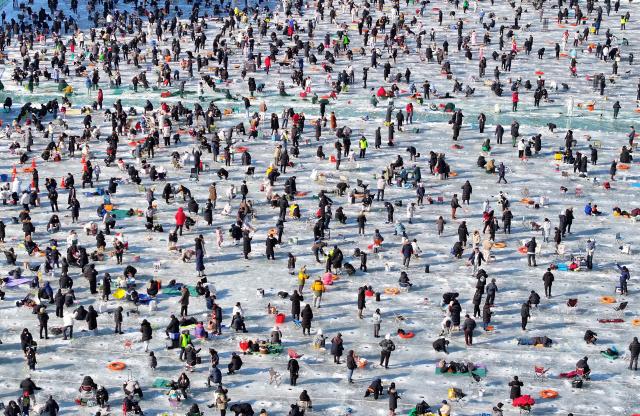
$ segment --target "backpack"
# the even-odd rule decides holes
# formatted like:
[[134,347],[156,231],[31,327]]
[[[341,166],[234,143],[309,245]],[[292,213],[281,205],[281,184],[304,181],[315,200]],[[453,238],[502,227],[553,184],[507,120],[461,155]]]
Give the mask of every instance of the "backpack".
[[430,411],[430,407],[425,401],[421,401],[423,402],[417,404],[415,410],[416,410],[415,413],[419,415],[421,415]]

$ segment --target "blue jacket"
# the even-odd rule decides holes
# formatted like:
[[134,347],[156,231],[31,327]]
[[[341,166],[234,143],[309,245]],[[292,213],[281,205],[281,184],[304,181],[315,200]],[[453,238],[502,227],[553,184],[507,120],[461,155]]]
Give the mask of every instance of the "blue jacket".
[[626,283],[626,281],[630,280],[630,274],[628,270],[627,269],[623,269],[621,266],[617,265],[616,265],[621,272],[621,274],[619,278],[620,284],[621,286]]

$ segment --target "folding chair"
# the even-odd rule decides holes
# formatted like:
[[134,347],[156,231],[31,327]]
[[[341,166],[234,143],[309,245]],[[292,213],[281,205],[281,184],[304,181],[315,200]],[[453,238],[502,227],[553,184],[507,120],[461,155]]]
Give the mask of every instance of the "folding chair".
[[616,312],[616,317],[622,319],[624,316],[624,312],[628,304],[628,302],[621,302],[619,305],[613,308],[613,311]]
[[196,168],[191,168],[190,171],[189,181],[197,181],[199,180],[198,176],[198,172]]
[[620,246],[623,244],[623,239],[620,232],[619,234],[619,232],[615,234],[615,240],[617,245]]
[[559,258],[564,259],[566,256],[566,245],[564,244],[559,244],[556,251],[556,257]]
[[551,369],[549,368],[545,369],[544,366],[534,366],[534,380],[541,381],[545,381],[547,377],[547,372]]
[[577,309],[578,299],[574,298],[570,299],[569,299],[566,304],[566,313],[574,312],[575,313]]
[[582,187],[576,187],[575,190],[575,195],[576,197],[580,197],[583,196],[583,191]]

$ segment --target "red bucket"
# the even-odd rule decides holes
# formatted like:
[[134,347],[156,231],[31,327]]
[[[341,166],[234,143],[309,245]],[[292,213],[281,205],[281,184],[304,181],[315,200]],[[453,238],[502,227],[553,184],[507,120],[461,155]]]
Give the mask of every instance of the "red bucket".
[[275,316],[275,320],[276,324],[283,324],[285,321],[285,314],[280,313]]

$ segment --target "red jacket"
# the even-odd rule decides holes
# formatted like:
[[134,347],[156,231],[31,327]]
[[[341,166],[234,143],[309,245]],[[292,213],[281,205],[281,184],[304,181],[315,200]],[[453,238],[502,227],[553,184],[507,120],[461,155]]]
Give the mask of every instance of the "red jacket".
[[267,56],[264,61],[265,68],[266,66],[268,69],[271,65],[271,58],[268,56]]
[[184,224],[186,220],[186,216],[184,212],[183,213],[183,208],[178,208],[178,210],[175,216],[176,224],[177,225],[179,226],[184,225]]
[[519,100],[519,96],[517,91],[514,91],[512,94],[512,101],[513,103],[517,103]]
[[97,97],[97,101],[99,102],[103,101],[103,93],[101,89],[99,89],[98,92]]

